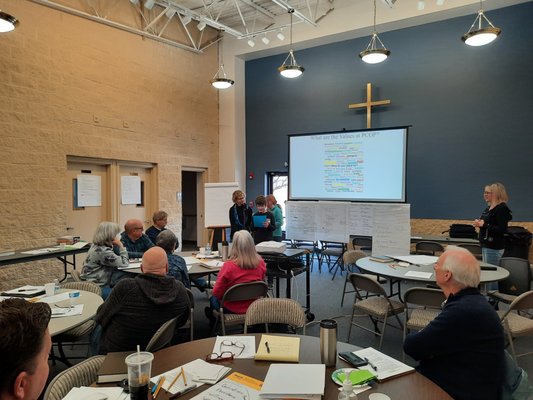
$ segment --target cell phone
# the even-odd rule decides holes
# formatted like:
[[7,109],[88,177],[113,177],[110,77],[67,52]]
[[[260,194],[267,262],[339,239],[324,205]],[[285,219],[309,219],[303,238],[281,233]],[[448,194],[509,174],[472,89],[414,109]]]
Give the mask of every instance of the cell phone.
[[351,352],[340,352],[338,355],[339,358],[350,364],[354,367],[358,367],[363,366],[368,364],[368,362],[364,359]]

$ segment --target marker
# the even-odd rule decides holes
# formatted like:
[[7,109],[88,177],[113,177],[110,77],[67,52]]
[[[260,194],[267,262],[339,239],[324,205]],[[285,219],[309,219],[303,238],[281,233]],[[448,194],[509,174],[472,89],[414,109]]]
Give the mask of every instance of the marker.
[[268,342],[265,342],[266,350],[267,348],[267,353],[270,353],[270,350]]
[[375,365],[370,362],[368,358],[364,357],[364,359],[368,364],[369,365],[376,371],[379,369],[375,366]]
[[188,386],[169,397],[170,400],[174,399],[193,390],[197,387],[197,384],[193,384],[193,385]]

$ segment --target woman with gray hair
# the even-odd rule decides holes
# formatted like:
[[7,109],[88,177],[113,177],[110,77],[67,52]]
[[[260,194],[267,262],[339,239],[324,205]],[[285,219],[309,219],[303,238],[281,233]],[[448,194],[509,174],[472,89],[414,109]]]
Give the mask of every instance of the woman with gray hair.
[[111,290],[110,285],[112,274],[119,268],[123,268],[129,266],[128,257],[128,253],[121,241],[119,236],[120,230],[118,224],[106,221],[100,223],[94,235],[92,244],[82,270],[80,277],[84,280],[93,282],[99,285],[102,289],[102,297],[105,299]]

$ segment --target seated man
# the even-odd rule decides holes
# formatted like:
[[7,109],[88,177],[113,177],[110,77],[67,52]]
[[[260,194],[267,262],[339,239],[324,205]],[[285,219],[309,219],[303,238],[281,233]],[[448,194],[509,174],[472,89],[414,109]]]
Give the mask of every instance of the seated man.
[[161,232],[166,230],[165,226],[167,225],[167,221],[168,215],[165,211],[156,211],[153,215],[152,219],[154,224],[146,230],[146,234],[154,245],[156,244],[156,238]]
[[154,245],[145,233],[143,233],[143,224],[141,220],[137,219],[129,219],[124,226],[124,231],[121,235],[121,241],[124,245],[128,253],[129,258],[142,258],[145,251],[154,246]]
[[[184,285],[172,277],[167,277],[168,263],[165,251],[159,247],[153,247],[144,253],[141,268],[143,273],[138,275],[133,279],[126,278],[119,281],[106,300],[98,309],[95,319],[100,326],[92,336],[93,352],[104,354],[111,352],[135,350],[137,345],[144,349],[155,332],[168,320],[177,317],[177,327],[182,326],[188,319],[190,310],[188,296]],[[100,339],[97,335],[101,332]]]
[[436,281],[447,298],[440,314],[423,330],[407,335],[404,344],[404,352],[420,362],[417,370],[438,385],[455,399],[483,400],[498,399],[504,372],[504,334],[498,315],[477,288],[480,281],[480,264],[468,250],[449,245],[437,262],[435,268]]
[[6,299],[0,303],[0,332],[2,332],[2,339],[0,343],[0,353],[2,357],[0,364],[0,399],[5,400],[9,399],[30,400],[37,399],[41,393],[47,381],[49,372],[48,358],[51,348],[51,339],[48,329],[51,313],[50,305],[43,303],[31,303],[23,299]]

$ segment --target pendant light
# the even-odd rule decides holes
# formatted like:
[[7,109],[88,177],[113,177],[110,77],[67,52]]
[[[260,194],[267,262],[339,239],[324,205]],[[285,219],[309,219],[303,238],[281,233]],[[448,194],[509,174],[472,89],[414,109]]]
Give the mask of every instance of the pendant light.
[[379,63],[387,59],[391,52],[387,49],[385,47],[378,35],[376,29],[376,0],[374,0],[374,11],[373,30],[373,34],[371,39],[366,49],[359,53],[359,57],[365,62],[370,64],[374,64]]
[[218,49],[219,67],[216,73],[213,78],[210,82],[212,86],[218,89],[226,89],[231,87],[234,83],[234,81],[228,78],[227,78],[226,74],[222,60],[222,42],[223,38],[222,37],[218,44]]
[[15,29],[16,25],[18,24],[18,20],[13,16],[0,10],[0,33],[9,32]]
[[289,9],[288,11],[290,15],[290,50],[288,55],[281,66],[277,69],[284,78],[295,78],[300,76],[304,72],[305,68],[298,65],[295,59],[294,54],[292,47],[292,31],[293,27],[292,18],[292,14],[294,13],[294,9]]
[[485,15],[482,8],[482,0],[480,0],[480,9],[475,20],[467,33],[466,33],[461,37],[462,41],[471,46],[482,46],[490,43],[495,40],[500,33],[501,33],[501,29],[495,27]]

